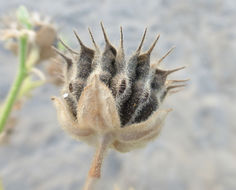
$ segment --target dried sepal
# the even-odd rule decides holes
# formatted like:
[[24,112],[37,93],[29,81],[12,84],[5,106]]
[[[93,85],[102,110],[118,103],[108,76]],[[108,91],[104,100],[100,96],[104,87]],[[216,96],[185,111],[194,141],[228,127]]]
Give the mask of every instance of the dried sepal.
[[89,80],[87,85],[84,89],[79,100],[77,110],[77,119],[79,124],[84,128],[88,127],[98,131],[98,132],[102,131],[111,130],[109,129],[119,128],[120,124],[119,117],[118,113],[117,113],[115,101],[110,91],[99,79],[97,75],[93,75]]
[[61,125],[65,131],[66,131],[74,137],[78,138],[83,137],[89,136],[89,135],[93,134],[93,132],[92,128],[85,127],[87,128],[80,127],[81,125],[77,122],[76,118],[72,115],[66,103],[63,99],[55,97],[50,98],[52,99],[56,108],[57,112],[58,119]]
[[119,132],[117,135],[117,139],[113,144],[115,149],[121,152],[127,152],[132,150],[138,148],[145,146],[147,142],[155,138],[160,132],[161,128],[163,125],[166,117],[171,110],[172,109],[167,109],[169,110],[158,110],[151,115],[148,120],[145,121],[140,123],[136,123],[128,126],[119,130]]

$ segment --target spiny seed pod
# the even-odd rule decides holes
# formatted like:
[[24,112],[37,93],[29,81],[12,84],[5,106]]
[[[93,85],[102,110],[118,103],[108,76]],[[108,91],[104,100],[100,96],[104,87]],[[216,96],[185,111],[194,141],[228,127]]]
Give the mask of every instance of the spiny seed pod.
[[83,43],[76,32],[74,32],[81,47],[80,52],[77,53],[62,42],[67,49],[73,55],[70,57],[55,49],[64,59],[66,63],[64,74],[64,84],[61,97],[53,97],[54,102],[58,113],[58,117],[65,130],[75,137],[95,146],[99,146],[104,139],[108,137],[108,147],[113,148],[121,152],[126,152],[136,148],[141,147],[158,135],[165,119],[170,110],[161,110],[159,109],[167,94],[175,92],[173,89],[183,87],[186,80],[167,80],[167,76],[176,71],[183,69],[184,67],[171,70],[160,70],[159,64],[173,49],[169,50],[159,61],[151,65],[150,62],[150,56],[160,36],[158,35],[154,42],[146,52],[142,53],[141,52],[147,30],[147,28],[144,33],[140,44],[134,54],[126,61],[123,46],[123,35],[122,28],[120,28],[121,39],[119,48],[117,49],[110,43],[102,23],[101,26],[105,41],[105,50],[101,52],[94,40],[92,33],[89,28],[90,35],[95,49],[88,48]]

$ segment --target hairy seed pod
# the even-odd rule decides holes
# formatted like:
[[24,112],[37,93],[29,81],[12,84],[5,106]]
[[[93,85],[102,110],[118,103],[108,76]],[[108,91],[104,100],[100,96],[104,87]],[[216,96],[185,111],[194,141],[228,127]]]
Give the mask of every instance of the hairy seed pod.
[[110,147],[122,152],[126,152],[144,145],[149,141],[155,138],[159,133],[167,114],[171,110],[161,110],[159,109],[167,94],[174,92],[173,89],[183,87],[186,80],[167,80],[168,75],[176,71],[183,69],[184,67],[171,70],[163,70],[158,67],[160,63],[173,49],[169,50],[160,60],[153,64],[150,64],[151,54],[160,36],[159,34],[153,43],[147,51],[141,54],[141,50],[148,30],[145,29],[142,39],[135,53],[126,61],[123,45],[123,31],[120,27],[120,45],[118,49],[113,46],[108,38],[107,34],[102,23],[101,24],[102,31],[105,41],[105,47],[103,51],[98,47],[93,37],[91,30],[89,28],[89,33],[95,49],[88,48],[83,43],[76,32],[74,32],[80,45],[81,49],[79,54],[68,47],[65,48],[71,53],[79,56],[76,59],[63,54],[60,51],[56,50],[65,60],[66,65],[64,75],[65,79],[65,83],[62,89],[62,97],[56,98],[55,96],[53,99],[57,109],[59,119],[63,127],[73,136],[95,146],[100,143],[99,139],[104,136],[109,136]]
[[105,47],[102,52],[96,44],[90,29],[88,30],[95,49],[90,49],[83,44],[76,32],[75,35],[80,45],[81,49],[79,54],[65,45],[66,49],[77,56],[71,58],[56,50],[65,60],[64,83],[61,93],[61,97],[53,97],[52,99],[57,110],[58,119],[63,128],[73,137],[96,147],[96,152],[89,171],[88,177],[83,190],[94,189],[94,184],[101,175],[101,168],[104,156],[108,149],[112,148],[120,152],[128,152],[134,149],[143,147],[149,142],[157,137],[164,123],[166,116],[172,109],[161,110],[160,106],[167,94],[174,93],[173,89],[179,88],[185,86],[186,80],[167,80],[168,75],[176,71],[183,69],[184,67],[171,70],[163,70],[158,67],[160,63],[173,49],[169,50],[159,61],[154,64],[150,65],[151,54],[160,36],[158,35],[156,39],[151,46],[145,53],[141,53],[142,48],[147,31],[146,28],[141,41],[141,42],[134,54],[126,62],[123,44],[123,31],[120,27],[120,47],[117,49],[111,44],[105,31],[103,24],[101,23],[102,30],[105,41]]

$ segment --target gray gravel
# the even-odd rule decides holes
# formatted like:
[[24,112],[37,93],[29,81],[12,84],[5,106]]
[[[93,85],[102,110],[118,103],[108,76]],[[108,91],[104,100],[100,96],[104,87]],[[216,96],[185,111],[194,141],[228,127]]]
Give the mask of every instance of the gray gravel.
[[[149,28],[145,48],[151,44],[157,33],[161,33],[161,38],[152,58],[156,60],[175,44],[178,48],[163,62],[163,68],[173,68],[183,65],[189,66],[186,70],[175,74],[174,78],[191,78],[189,85],[184,92],[169,97],[166,101],[165,107],[171,107],[175,110],[170,114],[159,138],[143,149],[124,154],[111,151],[105,161],[101,183],[98,189],[112,189],[115,183],[123,190],[133,187],[137,190],[154,190],[158,189],[167,190],[236,190],[236,184],[236,126],[235,122],[236,108],[236,53],[236,0],[154,0],[150,1],[140,0],[92,0],[88,1],[76,0],[40,1],[20,0],[0,1],[0,15],[12,11],[22,4],[45,15],[52,16],[60,28],[60,32],[69,40],[74,47],[78,48],[72,32],[73,28],[77,29],[81,37],[86,43],[91,45],[86,27],[91,27],[98,43],[104,44],[99,22],[103,21],[112,42],[117,45],[119,41],[119,26],[123,25],[126,51],[129,56],[135,49],[146,26]],[[50,96],[59,94],[58,89],[49,84],[36,90],[33,97],[24,106],[20,114],[20,120],[9,144],[0,147],[0,175],[6,190],[70,190],[81,189],[92,159],[93,149],[82,142],[75,141],[62,131],[57,121],[55,110],[50,101]],[[0,46],[0,99],[4,98],[15,75],[16,59]]]

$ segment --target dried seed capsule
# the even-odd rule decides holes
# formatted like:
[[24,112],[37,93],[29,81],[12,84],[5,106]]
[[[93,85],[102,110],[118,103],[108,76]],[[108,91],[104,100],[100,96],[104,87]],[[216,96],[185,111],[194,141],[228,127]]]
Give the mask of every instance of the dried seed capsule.
[[109,41],[102,23],[101,25],[106,45],[102,54],[96,44],[90,30],[89,31],[95,50],[92,50],[84,46],[79,37],[77,37],[81,47],[81,51],[77,61],[73,60],[77,65],[77,72],[70,72],[71,74],[63,89],[66,93],[63,98],[53,98],[58,114],[58,118],[65,130],[73,136],[82,140],[91,145],[98,147],[89,174],[89,178],[99,178],[101,174],[101,166],[104,154],[108,148],[113,148],[121,152],[127,152],[142,147],[152,140],[157,137],[168,113],[171,109],[165,110],[159,110],[159,107],[167,94],[173,89],[184,86],[178,84],[178,80],[166,81],[167,75],[183,68],[165,71],[157,68],[158,64],[150,66],[150,56],[159,38],[159,35],[146,53],[140,54],[141,50],[146,34],[146,29],[139,46],[133,56],[126,63],[123,45],[123,32],[121,27],[121,39],[120,47],[117,51]]
[[[81,109],[93,111],[93,107],[85,107],[89,105],[82,106],[83,104],[82,100],[85,101],[91,106],[96,104],[96,110],[102,112],[103,106],[98,104],[91,99],[93,97],[101,102],[105,103],[108,107],[107,100],[114,103],[116,107],[116,111],[119,116],[120,128],[125,128],[130,125],[137,124],[148,121],[156,112],[168,93],[173,92],[173,89],[183,87],[185,84],[177,84],[181,80],[167,80],[168,75],[176,71],[183,69],[184,67],[171,70],[162,70],[158,68],[160,63],[174,48],[170,49],[157,63],[150,65],[151,54],[160,36],[159,34],[155,40],[147,51],[141,54],[141,51],[147,31],[147,28],[145,30],[140,43],[137,49],[126,63],[123,45],[123,32],[121,27],[120,30],[120,47],[117,49],[112,45],[108,38],[102,23],[101,26],[105,42],[105,47],[103,53],[96,43],[90,29],[88,30],[93,43],[95,50],[86,47],[81,40],[75,31],[75,35],[81,47],[80,53],[79,54],[62,42],[70,53],[78,55],[77,59],[66,56],[60,52],[57,51],[65,60],[67,64],[65,75],[67,79],[63,88],[64,98],[72,115],[78,120],[83,110],[78,110],[78,106],[79,104]],[[105,120],[101,119],[98,121],[107,125]],[[96,97],[95,95],[90,93],[98,93]],[[109,113],[107,109],[105,113]],[[104,113],[98,113],[102,115]]]

